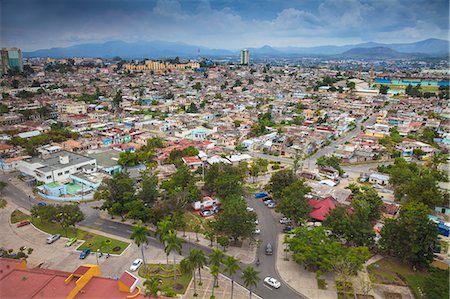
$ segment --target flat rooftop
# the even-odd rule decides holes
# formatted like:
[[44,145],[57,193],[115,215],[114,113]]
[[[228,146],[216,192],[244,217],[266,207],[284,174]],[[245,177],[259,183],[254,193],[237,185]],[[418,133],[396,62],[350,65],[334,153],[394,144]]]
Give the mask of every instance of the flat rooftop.
[[[34,164],[39,164],[43,166],[37,169],[43,172],[48,172],[70,166],[78,165],[82,163],[86,163],[91,161],[94,162],[95,158],[92,158],[71,152],[62,150],[58,152],[49,154],[49,158],[45,159],[39,157],[35,157],[31,158],[28,162]],[[60,164],[60,156],[68,156],[69,160],[67,164]]]

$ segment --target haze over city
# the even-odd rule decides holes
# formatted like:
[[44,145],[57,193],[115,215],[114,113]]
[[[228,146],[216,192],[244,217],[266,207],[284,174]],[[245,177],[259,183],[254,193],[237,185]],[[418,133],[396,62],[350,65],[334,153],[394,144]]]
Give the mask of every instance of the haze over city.
[[247,1],[227,0],[213,1],[141,0],[121,1],[93,0],[48,0],[44,1],[28,0],[4,0],[1,4],[1,45],[6,46],[16,46],[28,51],[45,48],[71,46],[77,44],[117,40],[132,41],[148,41],[152,40],[177,41],[213,48],[234,49],[267,45],[278,47],[295,46],[342,45],[372,41],[386,43],[414,42],[430,38],[449,39],[448,22],[449,1],[444,0],[429,1],[423,0],[388,0],[384,1],[342,0],[273,1],[269,0]]

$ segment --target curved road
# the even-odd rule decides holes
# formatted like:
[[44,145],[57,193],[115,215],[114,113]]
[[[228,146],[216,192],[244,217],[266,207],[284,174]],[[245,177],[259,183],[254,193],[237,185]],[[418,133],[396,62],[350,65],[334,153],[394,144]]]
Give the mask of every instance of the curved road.
[[[265,206],[260,199],[247,198],[249,205],[253,207],[258,215],[259,226],[261,229],[261,233],[258,238],[262,240],[257,252],[260,260],[260,265],[256,267],[255,263],[249,264],[240,263],[242,269],[251,265],[259,272],[260,282],[253,292],[263,298],[281,298],[285,299],[296,298],[306,298],[292,289],[284,282],[281,288],[277,290],[269,287],[263,284],[262,279],[267,276],[272,276],[282,281],[280,275],[278,275],[276,267],[276,258],[278,234],[282,232],[282,227],[274,216],[274,212]],[[91,208],[91,204],[80,204],[81,209],[85,212],[85,220],[79,224],[84,226],[128,239],[132,230],[132,226],[128,224],[120,223],[100,218],[97,211]],[[10,183],[2,190],[2,195],[10,199],[17,205],[25,209],[30,210],[33,205],[37,204],[39,200],[29,196],[21,189]],[[208,255],[212,248],[199,245],[195,242],[186,242],[182,249],[183,256],[188,256],[190,249],[194,248],[202,250]],[[152,235],[149,239],[150,245],[163,250],[163,245],[157,240]],[[274,254],[270,256],[265,255],[264,251],[265,245],[270,242],[273,247]],[[0,175],[0,180],[7,182],[9,177],[15,176],[15,174],[10,173]],[[235,275],[235,281],[244,286],[240,273]]]

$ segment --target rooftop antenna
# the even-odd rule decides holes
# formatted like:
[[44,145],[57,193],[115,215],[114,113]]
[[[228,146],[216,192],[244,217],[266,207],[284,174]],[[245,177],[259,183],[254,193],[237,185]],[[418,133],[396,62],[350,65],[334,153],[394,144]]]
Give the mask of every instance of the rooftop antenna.
[[373,64],[371,64],[370,71],[370,77],[369,84],[369,88],[372,87],[373,81]]

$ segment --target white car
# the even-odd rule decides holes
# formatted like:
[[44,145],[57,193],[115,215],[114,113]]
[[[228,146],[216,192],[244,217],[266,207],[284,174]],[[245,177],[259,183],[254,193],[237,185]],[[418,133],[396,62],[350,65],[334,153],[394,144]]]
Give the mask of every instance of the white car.
[[279,281],[272,277],[268,277],[264,278],[264,283],[276,289],[280,288],[281,284]]
[[280,224],[291,224],[291,219],[286,217],[284,217],[279,220]]
[[130,271],[135,271],[143,264],[143,260],[141,259],[136,259],[136,261],[135,259],[130,267]]
[[257,225],[259,224],[259,221],[257,219],[253,222]]
[[261,232],[262,231],[258,228],[255,228],[254,234],[255,233],[256,234],[260,234]]
[[247,207],[247,211],[249,212],[253,212],[255,210],[251,207]]

